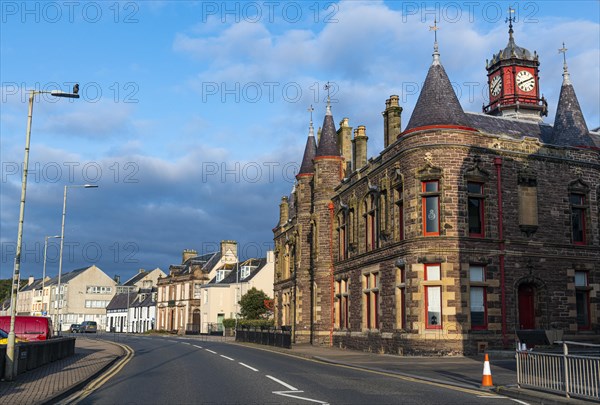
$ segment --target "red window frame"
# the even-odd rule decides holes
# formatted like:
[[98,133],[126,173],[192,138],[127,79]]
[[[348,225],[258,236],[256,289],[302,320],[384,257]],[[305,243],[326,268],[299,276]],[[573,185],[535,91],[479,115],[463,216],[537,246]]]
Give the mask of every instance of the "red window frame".
[[[426,181],[422,181],[422,216],[423,236],[440,236],[440,203],[439,184],[439,180],[428,180]],[[427,230],[427,200],[431,198],[436,198],[437,200],[436,208],[437,224],[437,231],[429,232]],[[431,184],[436,184],[435,190],[427,190],[427,186]]]
[[[442,309],[442,301],[441,268],[441,264],[438,263],[434,264],[425,264],[425,272],[424,270],[425,281],[430,281],[428,275],[428,269],[431,267],[438,267],[440,275],[439,279],[430,280],[432,281],[439,281],[439,285],[429,285],[425,286],[425,309],[426,329],[442,329],[443,325],[442,318],[443,314]],[[439,316],[438,323],[431,325],[428,312],[429,306],[429,288],[439,288],[439,303],[440,301]]]
[[586,311],[584,320],[586,322],[580,325],[579,318],[579,313],[576,314],[577,320],[577,324],[578,330],[591,330],[590,298],[589,289],[588,290],[589,282],[589,273],[576,271],[576,276],[578,272],[579,273],[583,273],[585,276],[585,282],[582,286],[577,284],[577,278],[575,283],[576,297],[576,310],[578,310],[578,306],[577,299],[578,294],[583,296],[584,300],[585,310]]
[[[468,220],[469,236],[474,237],[483,238],[485,235],[485,226],[484,193],[484,184],[477,182],[467,182],[468,202]],[[471,208],[470,201],[475,199],[479,204],[477,211],[480,224],[481,232],[471,232],[470,222],[471,214]],[[472,185],[478,187],[477,193],[471,189]]]

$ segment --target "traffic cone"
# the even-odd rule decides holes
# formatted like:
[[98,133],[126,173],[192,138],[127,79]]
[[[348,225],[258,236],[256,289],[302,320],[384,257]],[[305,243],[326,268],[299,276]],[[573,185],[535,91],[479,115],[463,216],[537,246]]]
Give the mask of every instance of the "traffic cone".
[[483,373],[481,387],[493,387],[492,377],[490,367],[490,365],[489,360],[487,352],[485,355]]

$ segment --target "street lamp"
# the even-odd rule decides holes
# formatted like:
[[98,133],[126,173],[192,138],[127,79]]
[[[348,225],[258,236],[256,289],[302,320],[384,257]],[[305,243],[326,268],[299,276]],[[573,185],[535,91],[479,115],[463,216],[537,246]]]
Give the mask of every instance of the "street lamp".
[[43,313],[45,309],[44,300],[45,280],[46,276],[46,265],[47,253],[48,239],[55,238],[59,238],[62,236],[58,235],[53,235],[55,236],[46,236],[45,239],[44,251],[43,266],[42,287],[42,311]]
[[63,207],[62,216],[61,235],[59,259],[59,268],[57,284],[57,290],[56,294],[57,298],[57,325],[58,329],[57,334],[60,335],[62,331],[61,308],[62,308],[60,300],[62,296],[61,291],[61,279],[62,269],[63,255],[64,237],[65,223],[66,213],[67,191],[68,188],[98,188],[98,185],[88,184],[83,185],[64,185],[64,192]]
[[11,289],[10,324],[7,342],[5,369],[5,380],[10,381],[14,380],[15,328],[16,305],[19,286],[22,243],[24,215],[28,169],[31,130],[33,106],[34,99],[36,94],[50,94],[55,97],[78,98],[79,85],[75,84],[72,94],[59,91],[51,91],[29,90],[28,119],[26,132],[25,155],[23,165],[22,184],[17,242],[14,265]]

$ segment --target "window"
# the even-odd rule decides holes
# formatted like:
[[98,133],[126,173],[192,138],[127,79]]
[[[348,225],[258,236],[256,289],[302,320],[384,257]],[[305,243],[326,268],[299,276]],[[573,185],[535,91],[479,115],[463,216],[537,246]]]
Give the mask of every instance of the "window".
[[365,202],[365,229],[366,233],[365,237],[366,247],[366,251],[374,250],[377,246],[377,240],[376,217],[377,213],[376,198],[374,194],[369,194]]
[[440,209],[439,204],[439,183],[436,179],[431,181],[422,181],[422,212],[424,236],[440,236],[440,222],[439,213]]
[[571,193],[570,196],[571,216],[572,238],[574,244],[582,245],[586,243],[585,236],[586,229],[585,218],[586,209],[585,202],[585,195],[576,193]]
[[590,318],[590,309],[589,294],[590,288],[588,282],[588,272],[576,271],[575,274],[576,303],[577,321],[578,329],[583,330],[590,329],[591,325]]
[[347,214],[345,210],[341,210],[338,216],[338,248],[339,252],[338,257],[340,261],[347,258],[348,241],[347,228]]
[[467,183],[468,203],[468,216],[469,236],[474,237],[484,237],[484,206],[483,183],[469,182]]
[[396,297],[396,329],[406,329],[406,269],[397,267],[396,270],[396,289],[395,293]]
[[379,202],[379,228],[378,230],[382,236],[383,239],[386,240],[388,233],[388,201],[387,190],[382,190],[378,198]]
[[337,317],[336,322],[339,329],[349,329],[349,305],[348,301],[349,297],[348,284],[348,279],[337,280],[335,287],[336,289],[336,313]]
[[109,301],[103,300],[86,300],[85,303],[85,307],[88,308],[106,308],[107,304],[108,306]]
[[379,325],[379,273],[377,272],[363,274],[363,328],[370,329],[378,329]]
[[487,292],[484,284],[485,280],[485,267],[478,265],[471,265],[469,269],[470,291],[470,304],[471,326],[472,329],[487,329]]
[[[426,324],[426,329],[442,329],[441,295],[441,285],[434,285],[441,282],[441,268],[440,264],[425,264],[425,281],[428,281],[425,287]],[[432,281],[438,283],[431,283]]]
[[403,189],[403,185],[399,184],[395,189],[396,197],[395,206],[396,204],[396,223],[398,227],[398,240],[404,240],[404,210]]
[[193,288],[193,298],[196,299],[201,299],[201,283],[194,283]]
[[112,287],[106,286],[87,286],[86,291],[87,294],[112,294]]
[[282,325],[291,325],[290,314],[291,292],[287,291],[289,292],[284,292],[282,295]]

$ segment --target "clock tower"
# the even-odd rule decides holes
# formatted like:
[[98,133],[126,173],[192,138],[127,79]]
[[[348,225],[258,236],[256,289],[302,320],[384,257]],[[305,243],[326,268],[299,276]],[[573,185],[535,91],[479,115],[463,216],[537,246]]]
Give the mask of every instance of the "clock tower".
[[491,61],[486,61],[486,67],[488,74],[489,97],[490,103],[482,108],[484,112],[491,115],[542,121],[542,116],[547,116],[547,104],[544,97],[540,97],[539,82],[539,62],[537,54],[534,50],[533,56],[528,49],[517,46],[513,37],[513,9],[509,9],[510,16],[507,20],[509,24],[509,41],[506,47],[493,56]]

